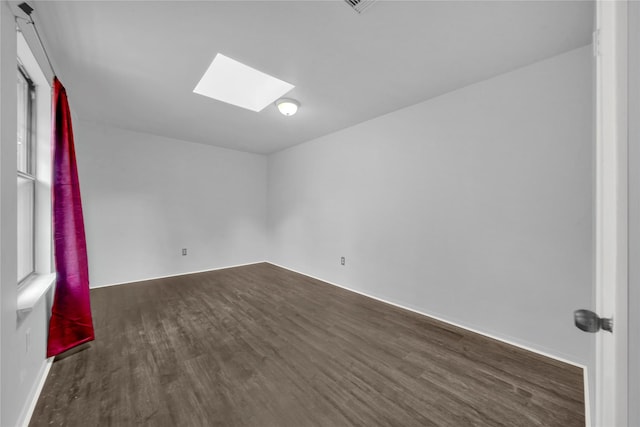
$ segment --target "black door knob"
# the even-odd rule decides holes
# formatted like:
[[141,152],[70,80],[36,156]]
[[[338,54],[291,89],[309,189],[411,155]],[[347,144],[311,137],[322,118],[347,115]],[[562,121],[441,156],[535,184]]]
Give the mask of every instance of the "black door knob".
[[612,332],[613,326],[613,319],[600,318],[597,314],[592,311],[584,309],[574,311],[574,320],[576,327],[584,331],[594,333],[602,329]]

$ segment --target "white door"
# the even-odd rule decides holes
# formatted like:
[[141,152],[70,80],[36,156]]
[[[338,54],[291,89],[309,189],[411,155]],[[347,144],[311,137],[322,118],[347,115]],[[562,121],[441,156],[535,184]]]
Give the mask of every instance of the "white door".
[[596,338],[596,386],[594,422],[597,427],[624,427],[628,426],[627,375],[627,355],[628,239],[628,214],[627,121],[627,0],[598,0],[596,4],[596,18],[597,36],[593,38],[596,52],[596,262],[596,310],[600,316],[613,319],[613,332],[600,331]]

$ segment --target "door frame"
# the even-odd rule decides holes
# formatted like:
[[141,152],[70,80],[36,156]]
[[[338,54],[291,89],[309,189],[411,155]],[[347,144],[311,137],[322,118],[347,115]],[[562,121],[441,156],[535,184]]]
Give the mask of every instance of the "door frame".
[[[628,402],[640,402],[640,263],[629,262],[629,303],[628,308],[629,331],[628,347],[629,345]],[[640,121],[629,119],[628,150],[629,190],[629,260],[640,260]],[[640,117],[640,2],[635,1],[628,4],[628,108],[629,118]],[[636,404],[629,404],[628,410],[629,416],[628,423],[632,426],[640,425],[640,406]]]
[[594,51],[596,55],[596,144],[595,167],[596,172],[595,237],[595,294],[596,310],[600,316],[614,318],[613,333],[601,332],[596,335],[595,409],[594,420],[596,426],[628,427],[628,203],[628,42],[628,0],[596,0],[596,36],[594,40]]

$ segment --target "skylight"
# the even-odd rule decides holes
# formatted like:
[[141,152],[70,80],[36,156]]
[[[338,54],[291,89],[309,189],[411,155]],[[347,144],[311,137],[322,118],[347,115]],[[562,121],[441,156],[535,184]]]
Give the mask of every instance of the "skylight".
[[294,88],[295,86],[250,67],[223,55],[218,53],[192,92],[256,112],[260,111]]

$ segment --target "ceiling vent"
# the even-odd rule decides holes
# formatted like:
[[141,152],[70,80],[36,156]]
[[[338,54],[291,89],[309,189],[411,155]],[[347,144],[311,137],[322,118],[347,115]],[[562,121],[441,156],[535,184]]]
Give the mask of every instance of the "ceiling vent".
[[352,9],[359,13],[363,12],[371,6],[376,0],[344,0]]

